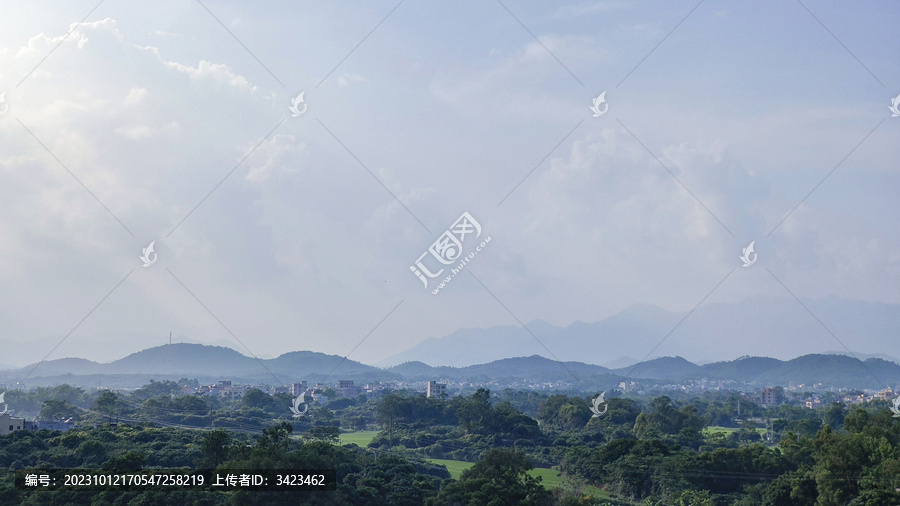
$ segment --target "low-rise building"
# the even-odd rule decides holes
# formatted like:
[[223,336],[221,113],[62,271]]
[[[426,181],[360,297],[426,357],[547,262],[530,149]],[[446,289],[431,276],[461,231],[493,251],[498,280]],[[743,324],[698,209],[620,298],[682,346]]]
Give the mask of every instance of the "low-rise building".
[[354,397],[358,396],[360,391],[358,387],[356,387],[353,380],[339,380],[339,384],[338,391],[339,395],[343,397]]
[[39,420],[31,421],[24,421],[24,430],[43,430],[60,431],[64,432],[73,428],[74,424],[73,420],[70,418],[66,420],[56,421]]
[[777,389],[772,387],[766,387],[761,390],[760,395],[760,405],[765,406],[774,406],[779,404],[779,401]]
[[887,389],[877,392],[874,397],[879,400],[885,401],[889,400],[893,400],[897,395],[891,388],[887,388]]
[[440,383],[435,382],[437,381],[429,381],[427,385],[426,396],[428,398],[437,398],[441,399],[446,398],[446,384]]
[[13,417],[8,413],[0,414],[0,435],[5,435],[17,431],[25,429],[25,419]]

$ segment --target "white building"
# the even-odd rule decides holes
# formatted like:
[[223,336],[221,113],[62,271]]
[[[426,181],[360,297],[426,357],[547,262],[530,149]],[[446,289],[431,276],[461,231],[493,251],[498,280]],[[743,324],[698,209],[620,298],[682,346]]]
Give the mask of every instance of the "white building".
[[23,430],[25,426],[25,418],[14,418],[8,413],[6,413],[0,416],[0,435],[5,435],[18,430]]
[[427,385],[426,396],[428,398],[445,398],[447,394],[446,393],[446,384],[440,383],[435,382],[437,381],[429,381]]

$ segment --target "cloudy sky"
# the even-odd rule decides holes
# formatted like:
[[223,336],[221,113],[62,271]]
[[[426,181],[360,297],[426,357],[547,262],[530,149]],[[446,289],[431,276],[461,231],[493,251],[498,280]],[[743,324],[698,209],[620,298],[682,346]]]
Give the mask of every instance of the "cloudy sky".
[[[676,311],[753,296],[840,297],[900,304],[900,169],[900,120],[887,109],[900,92],[900,9],[895,2],[669,2],[593,1],[383,2],[158,2],[150,3],[92,2],[19,3],[4,10],[0,37],[0,203],[0,340],[20,343],[40,359],[69,334],[50,359],[72,354],[103,360],[117,346],[135,349],[163,343],[170,332],[200,342],[230,342],[243,351],[265,357],[307,348],[372,363],[424,340],[463,328],[526,323],[539,318],[556,325],[599,320],[640,302]],[[487,236],[492,240],[436,296],[432,292],[449,271],[424,285],[409,268],[466,211],[481,225],[481,237],[464,236],[462,252],[467,255]],[[752,240],[759,260],[746,269],[738,257]],[[138,257],[152,240],[158,260],[147,268]],[[591,102],[605,90],[604,114],[594,117]],[[429,253],[421,261],[433,273],[443,266]],[[303,91],[303,101],[295,118],[288,106]],[[116,346],[99,347],[98,338],[117,340]]]

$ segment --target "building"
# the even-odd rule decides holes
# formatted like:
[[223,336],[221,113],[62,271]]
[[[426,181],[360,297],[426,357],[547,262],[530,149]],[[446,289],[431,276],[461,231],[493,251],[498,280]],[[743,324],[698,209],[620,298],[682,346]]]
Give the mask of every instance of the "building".
[[0,414],[0,435],[5,435],[15,431],[22,430],[25,428],[25,419],[12,417],[9,413]]
[[28,430],[43,430],[60,431],[64,432],[73,428],[74,427],[74,423],[71,418],[70,419],[59,421],[47,421],[43,420],[25,421],[24,424],[23,429]]
[[429,381],[427,385],[426,396],[428,398],[446,398],[446,384],[440,383],[435,382],[437,381]]
[[307,381],[303,380],[298,383],[292,383],[291,388],[291,392],[292,396],[298,396],[303,393],[307,392]]
[[339,395],[343,397],[356,397],[359,393],[359,388],[356,387],[353,380],[339,380],[339,384],[338,391]]
[[896,394],[890,387],[886,389],[878,392],[874,397],[879,400],[885,401],[889,400],[893,400]]
[[[217,383],[219,384],[202,386],[196,389],[194,389],[196,394],[202,396],[206,395],[213,396],[217,396],[225,398],[240,398],[246,393],[249,388],[247,385],[233,385],[231,380],[222,380]],[[189,386],[182,389],[182,395],[192,390]]]
[[760,394],[760,404],[763,406],[774,406],[779,404],[779,397],[777,389],[772,387],[763,388]]

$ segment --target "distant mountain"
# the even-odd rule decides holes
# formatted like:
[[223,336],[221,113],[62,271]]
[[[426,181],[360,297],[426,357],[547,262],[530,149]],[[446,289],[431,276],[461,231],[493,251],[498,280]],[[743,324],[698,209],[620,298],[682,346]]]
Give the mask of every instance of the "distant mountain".
[[628,356],[624,356],[617,359],[599,365],[601,365],[610,369],[614,369],[626,367],[633,365],[639,362],[639,360]]
[[653,360],[637,365],[632,373],[631,368],[624,368],[612,371],[616,374],[636,378],[679,381],[695,379],[724,380],[786,386],[793,384],[815,385],[820,384],[827,387],[868,388],[877,389],[896,385],[900,380],[900,365],[877,358],[861,361],[848,356],[812,354],[786,361],[765,357],[742,357],[732,361],[712,363],[700,366],[692,364],[679,357],[672,358],[668,357]]
[[387,375],[380,369],[338,356],[306,351],[290,352],[273,359],[257,359],[243,355],[230,348],[197,344],[177,343],[143,350],[106,364],[98,363],[83,359],[65,359],[51,360],[37,365],[33,364],[19,370],[3,372],[7,378],[25,377],[34,378],[71,375],[84,376],[110,376],[135,375],[148,378],[179,377],[214,379],[231,379],[272,384],[283,384],[304,380],[317,381],[332,373],[343,378],[363,374],[373,377],[381,377]]
[[654,349],[653,359],[662,356],[681,356],[698,364],[728,360],[736,356],[762,354],[784,360],[799,356],[824,352],[846,344],[859,358],[900,356],[900,340],[896,339],[896,329],[900,327],[900,305],[868,302],[834,297],[799,302],[788,297],[751,297],[736,303],[709,303],[690,313],[667,311],[653,305],[636,305],[595,323],[574,322],[566,327],[556,327],[540,320],[526,324],[527,330],[517,326],[501,326],[484,329],[462,329],[440,338],[432,337],[405,351],[382,361],[379,365],[388,366],[412,361],[460,367],[512,357],[535,354],[565,361],[577,361],[621,368],[637,362],[615,364],[625,357],[642,357]]
[[306,351],[290,352],[273,359],[254,359],[227,348],[183,343],[155,347],[132,354],[105,365],[83,359],[58,359],[12,371],[0,371],[0,383],[13,383],[27,377],[27,386],[47,386],[65,383],[88,387],[99,386],[136,387],[155,380],[189,378],[206,383],[228,380],[244,383],[279,385],[305,380],[311,383],[352,378],[360,383],[374,381],[412,381],[441,380],[497,387],[540,388],[558,386],[590,390],[613,388],[624,379],[662,382],[679,382],[689,380],[723,380],[765,386],[800,384],[830,388],[860,388],[877,389],[900,384],[900,365],[876,357],[861,361],[845,355],[810,354],[785,361],[768,357],[744,357],[734,360],[697,365],[680,356],[659,358],[613,370],[600,366],[574,361],[560,362],[537,355],[509,358],[464,367],[434,366],[412,360],[387,369],[380,369],[338,356]]
[[637,364],[614,370],[613,372],[623,376],[653,379],[663,379],[686,378],[692,377],[701,367],[688,361],[681,357],[662,357]]
[[498,359],[536,354],[545,355],[546,351],[536,339],[549,340],[562,329],[539,320],[526,324],[527,330],[512,325],[488,328],[460,329],[443,338],[429,338],[413,348],[382,361],[377,365],[390,366],[411,361],[420,361],[434,365],[461,367]]
[[[25,341],[13,338],[0,339],[0,350],[2,350],[2,361],[10,367],[0,367],[0,371],[5,368],[11,369],[23,367],[27,364],[42,360],[48,350],[54,350],[51,357],[79,357],[102,363],[110,362],[129,354],[141,351],[150,343],[166,344],[169,339],[168,333],[164,336],[133,332],[105,331],[89,335],[73,335],[63,339],[63,335],[42,337]],[[174,335],[172,343],[187,343],[212,345],[235,349],[236,345],[232,342],[221,340],[213,342],[201,343],[181,335]]]

